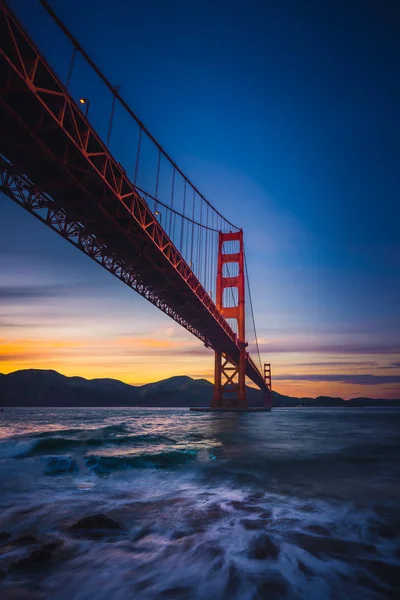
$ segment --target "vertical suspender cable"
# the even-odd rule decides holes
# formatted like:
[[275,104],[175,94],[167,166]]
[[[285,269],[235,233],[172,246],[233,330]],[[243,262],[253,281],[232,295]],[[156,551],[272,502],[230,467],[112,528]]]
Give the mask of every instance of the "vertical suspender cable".
[[138,171],[139,167],[140,153],[141,149],[142,129],[143,128],[140,128],[139,133],[138,144],[136,162],[135,166],[134,181],[134,185],[136,185],[137,181]]
[[[183,217],[181,220],[181,228],[180,247],[180,252],[183,256],[183,243],[184,227],[184,223],[185,219]],[[185,216],[186,196],[186,179],[184,182],[183,207],[183,216]]]
[[156,177],[155,196],[155,212],[157,211],[158,207],[158,195],[159,181],[160,169],[161,153],[159,149],[158,156],[157,174]]

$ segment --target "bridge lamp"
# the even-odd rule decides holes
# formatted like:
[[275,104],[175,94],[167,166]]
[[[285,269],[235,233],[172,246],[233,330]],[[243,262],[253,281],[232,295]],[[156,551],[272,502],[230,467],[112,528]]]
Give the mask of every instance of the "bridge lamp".
[[158,216],[159,216],[160,224],[161,226],[162,218],[162,213],[157,210],[156,212],[155,210],[155,215]]
[[88,98],[83,98],[83,97],[79,99],[80,104],[84,105],[86,106],[85,111],[85,115],[87,118],[88,114],[88,113],[90,102]]

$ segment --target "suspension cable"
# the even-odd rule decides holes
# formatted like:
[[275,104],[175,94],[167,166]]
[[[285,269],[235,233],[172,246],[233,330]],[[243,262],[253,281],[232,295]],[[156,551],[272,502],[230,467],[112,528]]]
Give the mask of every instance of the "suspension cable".
[[261,374],[262,372],[262,365],[260,353],[259,348],[257,333],[255,323],[254,313],[251,293],[249,279],[249,275],[247,266],[247,262],[246,255],[244,256],[245,262],[245,269],[246,273],[247,287],[249,294],[249,300],[251,311],[252,318],[256,345],[258,358],[259,360],[260,368]]
[[157,141],[121,96],[118,90],[114,87],[96,64],[90,57],[78,41],[73,35],[46,0],[39,0],[40,3],[62,31],[80,53],[89,65],[109,89],[123,107],[136,122],[142,130],[154,144],[162,155],[167,159],[172,166],[182,177],[187,184],[189,184],[208,206],[224,219],[224,221],[234,229],[239,230],[240,228],[236,226],[223,217],[219,212],[204,196],[194,185],[167,153],[161,145]]

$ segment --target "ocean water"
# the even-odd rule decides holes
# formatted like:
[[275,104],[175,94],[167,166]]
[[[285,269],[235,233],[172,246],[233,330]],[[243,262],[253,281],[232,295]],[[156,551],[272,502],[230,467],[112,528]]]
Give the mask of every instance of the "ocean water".
[[272,413],[244,414],[191,413],[185,409],[90,409],[5,409],[0,415],[0,590],[1,599],[104,600],[152,599],[234,600],[279,599],[356,600],[400,598],[400,409],[274,409]]

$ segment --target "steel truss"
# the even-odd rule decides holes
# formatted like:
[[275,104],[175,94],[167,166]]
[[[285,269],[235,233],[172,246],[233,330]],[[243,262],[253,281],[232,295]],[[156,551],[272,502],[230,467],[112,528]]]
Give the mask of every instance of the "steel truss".
[[[61,81],[3,0],[0,1],[0,178],[2,191],[157,307],[217,352],[225,352],[239,365],[241,347],[238,338],[218,308],[150,210],[145,201],[82,112]],[[263,376],[247,354],[246,359],[246,373],[262,390],[265,386]]]

